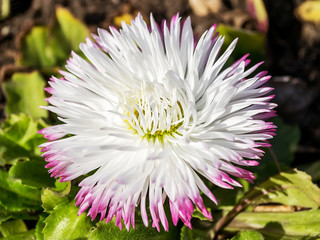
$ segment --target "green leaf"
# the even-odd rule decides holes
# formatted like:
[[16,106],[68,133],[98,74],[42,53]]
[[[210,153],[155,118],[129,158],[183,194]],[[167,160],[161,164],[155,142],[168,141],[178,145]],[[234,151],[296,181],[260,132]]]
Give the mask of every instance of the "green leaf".
[[223,49],[226,49],[234,39],[238,38],[237,46],[232,56],[232,57],[227,61],[231,63],[240,58],[244,55],[248,53],[253,54],[249,57],[255,62],[263,60],[265,57],[265,35],[261,33],[242,29],[238,29],[233,27],[222,24],[218,24],[217,31],[221,35],[226,37],[224,42]]
[[54,189],[50,189],[48,188],[44,189],[41,195],[42,205],[43,209],[47,212],[49,212],[53,211],[55,207],[62,203],[65,203],[69,201],[68,197],[66,196],[69,194],[71,187],[71,183],[69,182],[68,181],[66,186],[65,184],[65,188],[61,189],[61,187],[58,183],[58,190]]
[[35,150],[39,144],[43,143],[46,141],[41,135],[37,133],[38,130],[47,126],[42,120],[35,120],[31,117],[20,113],[19,115],[13,115],[15,114],[10,115],[6,121],[4,122],[3,127],[1,132],[9,139],[14,142],[18,144],[28,151],[32,151],[34,154],[34,156],[40,156],[40,150],[38,151]]
[[240,232],[235,236],[230,240],[264,240],[264,238],[262,234],[256,231],[250,230],[245,230],[247,231],[242,231]]
[[309,174],[312,178],[313,181],[319,181],[320,179],[320,160],[307,164],[301,165],[297,167],[300,170],[302,170]]
[[48,104],[45,100],[44,86],[45,88],[45,82],[41,75],[36,71],[30,73],[17,73],[13,74],[11,80],[3,82],[3,89],[6,95],[7,101],[5,109],[7,115],[13,113],[17,114],[21,112],[28,114],[35,118],[47,117],[48,114],[46,110],[39,108],[39,106],[47,106]]
[[45,226],[43,230],[44,239],[48,240],[65,239],[81,239],[79,238],[87,239],[88,236],[91,230],[94,226],[93,222],[84,213],[79,216],[77,214],[79,209],[75,206],[75,202],[73,201],[68,203],[63,203],[57,206],[52,212],[45,220]]
[[46,163],[44,160],[40,161],[34,160],[30,160],[32,161],[27,161],[19,162],[12,166],[9,171],[9,176],[16,179],[20,179],[22,183],[28,185],[40,188],[43,187],[53,187],[55,182],[54,178],[51,178],[47,171],[45,167]]
[[294,157],[294,154],[297,148],[300,137],[300,128],[296,125],[290,125],[285,123],[281,118],[277,117],[278,118],[272,118],[272,122],[277,126],[277,134],[270,142],[272,146],[271,149],[265,149],[266,152],[264,157],[261,160],[260,165],[255,168],[255,172],[258,176],[256,182],[260,182],[268,177],[278,173],[277,167],[274,159],[275,157],[279,164],[282,171],[289,169]]
[[11,114],[7,119],[1,126],[0,131],[0,159],[3,159],[7,164],[11,164],[15,163],[18,159],[27,159],[31,158],[35,159],[39,159],[40,154],[40,150],[37,146],[46,141],[43,136],[37,133],[37,131],[47,126],[42,120],[34,120],[29,116],[22,114],[17,115]]
[[31,229],[33,230],[30,230],[26,232],[19,233],[12,235],[9,236],[4,238],[1,238],[1,240],[35,240],[36,238],[35,233],[35,229]]
[[208,240],[212,239],[213,236],[210,236],[210,235],[209,231],[207,231],[196,229],[191,229],[185,226],[183,226],[181,230],[181,233],[180,240]]
[[[258,185],[252,189],[230,210],[224,209],[223,216],[220,221],[216,224],[216,230],[220,230],[227,222],[228,224],[223,230],[228,231],[251,230],[249,229],[257,230],[266,236],[277,237],[274,239],[280,239],[284,235],[289,233],[293,236],[314,236],[320,233],[320,215],[313,217],[319,213],[320,201],[320,189],[312,183],[310,176],[303,172],[296,170],[289,170],[291,171],[281,173],[272,177],[266,181]],[[252,206],[261,204],[270,204],[262,208],[263,212],[258,210]],[[292,212],[295,209],[308,209],[313,209],[308,211]],[[281,209],[274,207],[275,203],[285,205]],[[310,230],[303,234],[304,229],[310,225]],[[274,229],[268,234],[269,229]],[[260,224],[256,218],[261,220]],[[288,208],[285,206],[295,206]],[[286,212],[282,211],[286,208]],[[307,222],[306,218],[310,218]],[[250,212],[252,210],[257,212]]]
[[[214,221],[212,220],[211,220],[205,217],[197,207],[192,214],[192,217],[195,218],[196,218],[203,221]],[[211,211],[211,209],[209,208],[207,208],[210,213]]]
[[90,35],[89,31],[85,25],[79,20],[74,17],[66,8],[58,7],[56,10],[56,15],[51,27],[41,26],[36,26],[31,29],[29,33],[22,37],[20,41],[21,51],[21,55],[17,63],[24,66],[34,67],[40,69],[44,72],[53,72],[56,66],[62,66],[70,55],[71,50],[80,53],[79,44],[84,41],[86,37]]
[[[12,164],[16,163],[19,159],[27,159],[27,157],[30,153],[25,149],[17,143],[7,138],[6,135],[0,133],[0,142],[4,145],[0,145],[0,156],[1,162],[5,163],[0,165],[3,165],[8,164]],[[1,133],[1,128],[0,131]]]
[[138,222],[136,224],[135,229],[130,229],[130,231],[124,230],[126,229],[120,230],[118,226],[116,226],[114,220],[112,220],[107,224],[104,222],[98,222],[97,224],[97,228],[92,231],[88,239],[91,240],[116,240],[120,239],[125,240],[134,240],[147,239],[154,240],[175,239],[170,237],[171,235],[169,231],[169,233],[165,232],[158,233],[156,229],[154,228],[149,227],[145,227],[142,223]]
[[294,206],[300,206],[300,207],[317,209],[320,205],[320,190],[317,186],[312,183],[310,176],[303,172],[296,170],[292,170],[290,171],[281,173],[272,177],[263,183],[262,183],[255,187],[249,192],[244,196],[243,201],[251,202],[252,204],[271,203],[280,203],[285,205]]
[[17,233],[25,232],[28,230],[26,225],[25,224],[23,220],[19,219],[15,220],[11,220],[6,222],[3,222],[0,226],[0,230],[3,236],[5,237],[16,234]]
[[53,26],[50,30],[51,36],[47,49],[47,51],[51,54],[53,58],[55,58],[58,66],[62,66],[70,55],[70,53],[72,50],[80,54],[79,44],[85,41],[85,38],[90,35],[90,33],[86,26],[79,20],[74,17],[67,9],[59,6],[56,10],[56,20]]
[[42,26],[36,26],[31,28],[30,32],[29,32],[20,39],[20,45],[21,55],[17,63],[20,65],[37,68],[50,67],[55,66],[55,59],[50,55],[46,49],[47,44],[49,39],[49,33],[50,31],[48,27]]
[[240,230],[249,229],[254,229],[258,231],[263,234],[266,239],[271,240],[281,239],[285,240],[294,239],[305,239],[303,240],[314,239],[320,237],[320,210],[308,210],[310,211],[305,211],[282,213],[243,212],[236,216],[224,230],[228,232],[236,232]]
[[38,218],[34,211],[32,210],[25,209],[21,210],[10,210],[6,209],[0,202],[0,223],[8,220],[12,218],[16,219],[35,220]]
[[55,183],[55,187],[51,189],[57,192],[61,192],[62,197],[63,196],[65,196],[70,193],[71,183],[69,182],[61,182],[58,180],[56,180]]
[[0,206],[0,223],[1,223],[10,219],[11,217],[11,213],[9,211],[5,210],[3,206],[1,204]]
[[41,214],[38,221],[36,225],[35,231],[36,239],[39,240],[44,240],[43,229],[45,227],[45,223],[44,222],[47,217],[47,215],[43,214]]
[[86,37],[90,35],[90,33],[86,26],[78,19],[75,18],[68,10],[68,9],[62,7],[58,7],[56,11],[56,15],[57,23],[59,27],[59,34],[64,37],[67,42],[63,45],[68,45],[67,47],[70,49],[79,49],[79,44],[83,41],[84,41]]
[[26,186],[16,181],[10,181],[8,178],[8,173],[0,170],[0,203],[4,206],[6,210],[18,211],[29,210],[33,211],[41,209],[40,204],[41,204],[40,199],[40,190],[32,187]]

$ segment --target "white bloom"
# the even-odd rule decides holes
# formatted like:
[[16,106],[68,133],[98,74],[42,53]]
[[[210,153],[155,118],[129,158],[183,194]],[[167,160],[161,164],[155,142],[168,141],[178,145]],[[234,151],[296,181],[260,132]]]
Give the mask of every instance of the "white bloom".
[[69,181],[85,174],[92,173],[79,184],[81,188],[76,197],[80,214],[89,208],[88,213],[93,220],[99,213],[101,220],[109,221],[115,216],[117,225],[121,228],[122,218],[128,230],[135,221],[135,210],[139,205],[144,225],[148,225],[147,209],[150,209],[153,226],[160,230],[159,223],[168,231],[168,223],[163,204],[168,199],[174,225],[180,219],[189,227],[195,205],[205,216],[210,219],[211,215],[202,202],[201,192],[216,203],[216,199],[200,178],[202,176],[221,188],[229,188],[242,186],[229,175],[242,178],[251,182],[254,178],[252,173],[237,166],[255,166],[263,151],[257,147],[268,146],[267,139],[273,138],[275,125],[264,120],[274,115],[275,104],[268,102],[274,96],[264,96],[273,89],[261,86],[271,77],[264,72],[251,76],[260,63],[245,71],[245,67],[249,62],[245,56],[230,67],[223,70],[224,65],[235,47],[236,40],[232,42],[224,53],[219,53],[225,37],[215,35],[215,25],[203,34],[199,40],[195,41],[189,17],[181,26],[179,16],[174,16],[169,25],[165,22],[160,28],[151,16],[149,27],[139,14],[129,25],[123,23],[121,31],[111,27],[109,32],[100,28],[94,42],[89,39],[79,46],[90,62],[73,53],[66,66],[67,71],[61,71],[63,78],[52,78],[46,90],[53,95],[48,100],[51,105],[44,108],[57,114],[61,124],[44,129],[40,131],[49,141],[42,145],[50,173],[55,177],[60,177],[61,181]]

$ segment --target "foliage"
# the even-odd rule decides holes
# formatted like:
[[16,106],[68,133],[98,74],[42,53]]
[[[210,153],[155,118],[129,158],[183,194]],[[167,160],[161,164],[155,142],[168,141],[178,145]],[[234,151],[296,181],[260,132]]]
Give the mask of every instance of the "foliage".
[[5,94],[7,98],[7,102],[5,110],[7,115],[9,115],[13,113],[17,114],[23,112],[31,116],[36,118],[47,117],[47,113],[44,109],[40,109],[39,106],[46,106],[45,95],[43,90],[45,86],[44,80],[40,74],[36,71],[30,73],[15,73],[10,80],[3,83],[3,89]]
[[265,57],[265,35],[259,32],[255,32],[247,30],[243,30],[222,24],[217,25],[217,30],[221,35],[225,36],[224,47],[225,49],[234,39],[238,38],[237,48],[235,50],[232,57],[227,60],[231,63],[240,58],[249,52],[251,54],[250,58],[255,62],[263,60]]
[[58,66],[62,66],[68,58],[71,51],[80,52],[79,44],[85,40],[85,37],[89,36],[89,32],[86,26],[73,16],[69,11],[59,6],[56,11],[56,17],[54,22],[50,27],[44,26],[36,26],[31,29],[28,34],[27,34],[20,39],[21,53],[20,57],[16,63],[23,66],[34,67],[42,70],[51,69],[51,71]]
[[30,116],[21,113],[18,115],[11,114],[1,125],[0,132],[0,138],[1,142],[0,149],[0,160],[2,164],[7,164],[11,165],[17,163],[18,160],[27,160],[36,159],[40,160],[40,149],[36,147],[45,141],[45,140],[41,135],[37,134],[37,131],[45,127],[47,125],[41,120],[35,120]]
[[[66,9],[59,7],[56,11],[55,19],[51,26],[34,26],[20,40],[21,54],[16,64],[34,69],[32,72],[15,73],[1,85],[7,100],[5,110],[7,117],[1,124],[0,133],[0,199],[0,239],[91,239],[154,239],[209,240],[220,234],[233,240],[268,239],[315,239],[320,236],[320,189],[312,181],[308,173],[312,176],[314,181],[318,181],[320,165],[317,163],[301,166],[306,172],[291,169],[294,153],[300,138],[299,127],[286,124],[280,117],[272,119],[278,127],[277,136],[271,141],[272,147],[261,160],[260,166],[253,170],[257,175],[257,181],[253,186],[243,180],[238,180],[244,187],[230,190],[211,188],[219,202],[218,206],[207,204],[212,210],[214,220],[208,222],[197,209],[193,215],[193,230],[179,223],[176,228],[170,222],[170,232],[158,232],[153,228],[144,226],[139,219],[139,212],[137,212],[136,227],[128,232],[115,226],[113,220],[109,223],[93,221],[84,213],[78,216],[78,209],[75,205],[74,198],[77,187],[75,183],[62,183],[50,177],[45,168],[45,163],[37,146],[46,140],[36,132],[53,122],[47,112],[38,106],[46,106],[44,88],[48,74],[57,72],[62,66],[72,50],[80,54],[79,45],[89,34],[87,27],[73,16]],[[226,37],[226,45],[238,35],[240,48],[235,54],[236,58],[250,52],[261,61],[265,53],[265,37],[262,33],[250,32],[219,25],[217,30]],[[116,21],[125,20],[130,16],[122,16]],[[279,173],[278,166],[283,171]]]
[[307,236],[311,239],[319,236],[320,217],[319,213],[320,201],[320,189],[311,181],[311,177],[305,173],[297,170],[289,170],[291,171],[281,173],[269,178],[269,179],[253,188],[242,197],[242,198],[230,211],[224,210],[225,215],[220,222],[215,226],[220,226],[227,221],[231,220],[225,228],[224,231],[234,232],[243,229],[254,229],[258,231],[268,239],[279,239],[283,237],[303,239]]
[[94,223],[90,219],[86,217],[85,212],[79,216],[77,215],[78,209],[75,205],[74,201],[66,203],[61,203],[54,208],[52,212],[44,221],[45,225],[42,231],[45,239],[53,239],[51,240],[60,239],[72,239],[87,238],[90,232],[91,228],[94,228]]
[[239,232],[236,236],[235,236],[230,240],[264,240],[264,237],[259,232],[251,230],[247,230]]

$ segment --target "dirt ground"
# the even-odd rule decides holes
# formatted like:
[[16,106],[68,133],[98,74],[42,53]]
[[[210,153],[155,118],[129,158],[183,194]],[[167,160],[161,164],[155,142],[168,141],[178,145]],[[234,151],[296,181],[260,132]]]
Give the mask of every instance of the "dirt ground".
[[[307,23],[300,21],[295,12],[296,7],[304,1],[298,0],[264,0],[269,19],[269,28],[267,34],[267,57],[265,61],[265,67],[273,77],[270,84],[275,87],[275,101],[279,106],[277,110],[279,115],[290,123],[299,124],[302,134],[301,141],[295,159],[295,164],[303,163],[320,159],[320,40],[320,27],[315,24]],[[96,32],[97,27],[105,28],[114,24],[113,17],[126,13],[135,13],[140,12],[146,17],[152,12],[156,20],[161,22],[163,18],[169,19],[178,11],[182,17],[191,16],[194,30],[196,33],[200,34],[210,27],[213,23],[222,23],[250,30],[257,30],[257,22],[249,15],[243,0],[214,0],[217,8],[205,16],[200,16],[195,12],[195,7],[190,5],[191,0],[132,0],[126,1],[120,0],[12,0],[11,15],[0,22],[0,65],[2,69],[1,74],[4,74],[4,65],[13,64],[18,51],[17,39],[33,25],[45,25],[50,24],[56,6],[61,5],[66,7],[78,18],[88,25],[91,32]],[[5,103],[4,96],[0,93],[0,102],[2,110]]]

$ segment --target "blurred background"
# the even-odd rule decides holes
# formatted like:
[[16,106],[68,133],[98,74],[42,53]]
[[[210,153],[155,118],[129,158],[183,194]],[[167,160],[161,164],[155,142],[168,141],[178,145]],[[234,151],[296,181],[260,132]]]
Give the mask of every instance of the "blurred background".
[[[265,61],[260,70],[266,69],[273,77],[269,83],[274,89],[275,97],[274,101],[278,104],[277,110],[279,117],[275,120],[281,130],[278,134],[282,144],[277,149],[273,149],[279,157],[277,170],[292,167],[298,167],[312,175],[314,181],[319,182],[320,174],[320,104],[320,1],[284,0],[280,1],[266,0],[163,0],[78,0],[74,1],[62,0],[0,0],[0,11],[0,61],[1,71],[0,116],[2,120],[10,113],[17,113],[21,111],[12,106],[17,99],[11,97],[11,93],[17,91],[11,86],[12,76],[17,73],[29,73],[36,70],[45,81],[60,68],[68,57],[71,49],[78,50],[78,45],[89,32],[96,33],[97,27],[107,28],[111,25],[120,27],[122,20],[129,22],[139,11],[147,19],[151,11],[159,23],[164,18],[169,19],[178,12],[184,18],[191,15],[194,32],[199,36],[214,23],[218,23],[218,31],[226,37],[226,45],[231,42],[234,38],[239,37],[238,45],[233,55],[233,61],[249,52],[253,63]],[[282,148],[291,148],[289,153],[281,160]],[[72,24],[75,19],[79,19],[81,23],[74,29]]]

